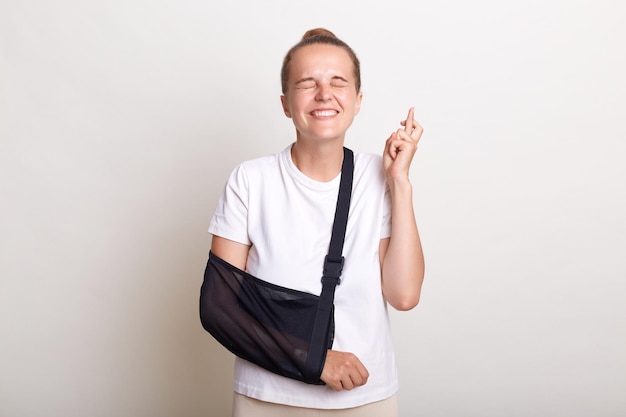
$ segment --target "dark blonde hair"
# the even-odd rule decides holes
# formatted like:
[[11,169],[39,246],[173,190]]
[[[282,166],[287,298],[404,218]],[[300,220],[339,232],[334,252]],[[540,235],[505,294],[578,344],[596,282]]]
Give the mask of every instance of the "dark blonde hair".
[[353,65],[353,70],[355,81],[356,91],[360,92],[361,87],[360,62],[355,53],[347,44],[338,38],[329,30],[322,28],[316,28],[307,31],[299,42],[290,49],[284,58],[281,71],[281,86],[283,95],[287,91],[289,71],[289,67],[293,54],[298,50],[306,46],[316,44],[325,44],[337,46],[345,50],[351,58]]

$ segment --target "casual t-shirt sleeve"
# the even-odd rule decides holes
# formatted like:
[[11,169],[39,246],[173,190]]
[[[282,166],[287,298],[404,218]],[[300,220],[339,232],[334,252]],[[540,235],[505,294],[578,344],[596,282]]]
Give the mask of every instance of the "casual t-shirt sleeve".
[[208,232],[212,234],[247,245],[251,244],[248,233],[248,190],[249,182],[243,165],[238,165],[232,172],[223,190],[219,200],[214,214],[210,222]]

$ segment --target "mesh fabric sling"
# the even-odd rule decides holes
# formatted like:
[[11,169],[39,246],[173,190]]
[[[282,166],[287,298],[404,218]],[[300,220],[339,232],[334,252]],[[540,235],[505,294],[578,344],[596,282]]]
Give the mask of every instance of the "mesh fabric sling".
[[337,204],[328,254],[324,260],[322,274],[322,290],[320,296],[275,285],[255,277],[233,266],[210,252],[200,296],[200,316],[203,327],[219,342],[232,353],[277,374],[311,384],[323,385],[320,377],[328,350],[332,347],[334,331],[333,308],[335,287],[339,285],[344,261],[342,254],[352,188],[354,160],[352,151],[345,147]]

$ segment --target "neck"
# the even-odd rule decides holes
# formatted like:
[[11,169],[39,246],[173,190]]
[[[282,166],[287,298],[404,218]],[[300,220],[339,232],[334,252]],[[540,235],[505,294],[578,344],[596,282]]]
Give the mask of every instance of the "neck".
[[296,141],[291,150],[291,156],[294,163],[299,170],[308,177],[314,180],[322,182],[328,182],[335,178],[340,173],[343,160],[343,142],[337,142],[312,145],[302,141]]

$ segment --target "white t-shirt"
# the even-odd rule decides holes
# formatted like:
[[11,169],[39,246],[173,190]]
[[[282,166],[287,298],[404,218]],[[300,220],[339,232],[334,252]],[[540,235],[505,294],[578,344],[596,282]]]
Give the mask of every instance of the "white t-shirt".
[[[354,182],[344,247],[345,262],[340,284],[335,290],[335,336],[332,349],[354,353],[368,369],[370,376],[365,386],[337,392],[326,386],[311,385],[274,374],[240,358],[235,361],[234,391],[264,401],[309,408],[336,409],[355,407],[387,398],[397,392],[398,384],[394,353],[386,303],[382,295],[379,256],[379,240],[390,236],[391,224],[390,203],[380,155],[355,152]],[[311,179],[298,170],[291,158],[291,145],[281,152],[242,163],[234,169],[224,189],[209,227],[209,233],[251,246],[246,267],[250,274],[275,284],[320,295],[321,281],[323,261],[328,249],[338,194],[340,175],[328,182],[319,182]]]

